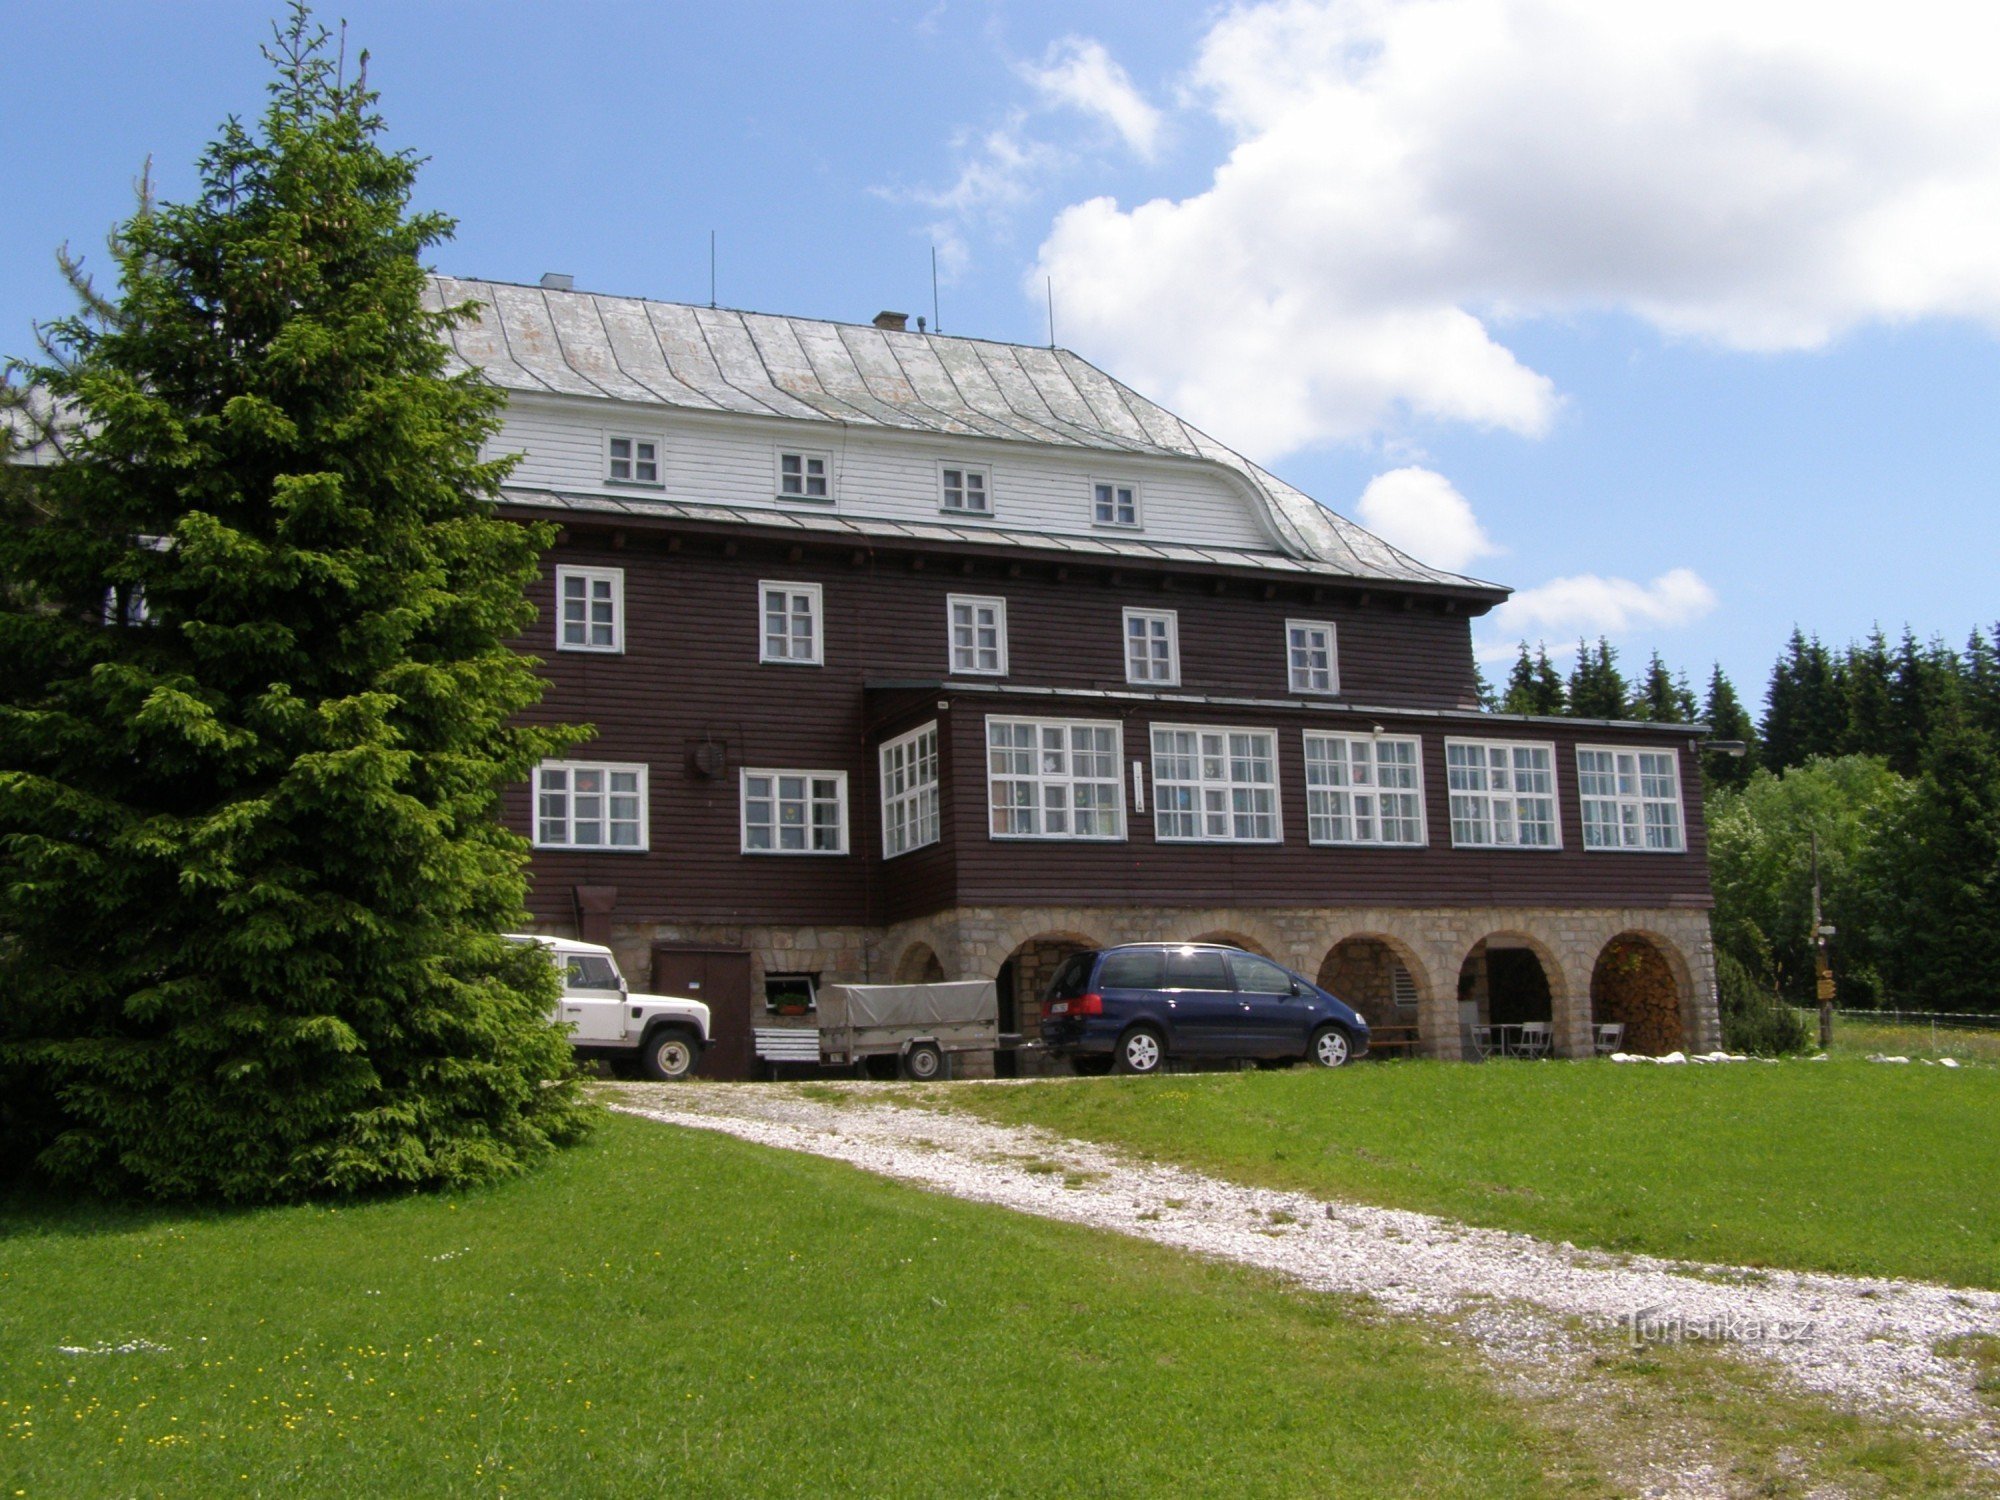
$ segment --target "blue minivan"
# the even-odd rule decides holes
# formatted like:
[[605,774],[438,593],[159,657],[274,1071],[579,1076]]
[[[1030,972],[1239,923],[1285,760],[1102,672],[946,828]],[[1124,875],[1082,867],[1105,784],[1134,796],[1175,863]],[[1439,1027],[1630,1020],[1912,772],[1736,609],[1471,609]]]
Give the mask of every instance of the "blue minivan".
[[1319,1067],[1338,1067],[1366,1052],[1370,1032],[1364,1019],[1340,999],[1267,958],[1222,945],[1149,943],[1086,951],[1068,958],[1054,976],[1042,1006],[1041,1035],[1050,1053],[1071,1058],[1078,1073],[1156,1073],[1169,1058],[1250,1058],[1273,1062],[1303,1059]]

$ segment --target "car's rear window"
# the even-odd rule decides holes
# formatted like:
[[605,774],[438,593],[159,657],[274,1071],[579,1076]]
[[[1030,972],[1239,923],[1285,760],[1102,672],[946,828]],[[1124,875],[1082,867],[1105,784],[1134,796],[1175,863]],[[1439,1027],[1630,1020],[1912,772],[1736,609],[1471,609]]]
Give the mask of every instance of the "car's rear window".
[[1233,985],[1228,973],[1225,954],[1216,950],[1174,950],[1168,954],[1167,988],[1231,991]]
[[1165,986],[1165,954],[1158,950],[1131,950],[1109,953],[1105,958],[1099,973],[1099,985],[1106,989],[1159,989]]
[[1062,964],[1051,981],[1046,998],[1052,1000],[1076,999],[1084,994],[1096,955],[1093,951],[1073,955]]

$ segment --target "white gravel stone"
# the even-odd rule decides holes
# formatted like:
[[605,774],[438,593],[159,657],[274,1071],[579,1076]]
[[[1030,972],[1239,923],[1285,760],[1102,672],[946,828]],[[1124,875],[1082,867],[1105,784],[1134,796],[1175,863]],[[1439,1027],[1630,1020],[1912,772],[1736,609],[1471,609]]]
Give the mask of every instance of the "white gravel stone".
[[1657,1329],[1710,1333],[1742,1354],[1767,1358],[1804,1386],[1862,1410],[1888,1409],[1978,1430],[1967,1449],[1989,1462],[1998,1445],[1970,1363],[1937,1354],[1938,1342],[1962,1335],[2000,1334],[2000,1293],[1906,1281],[1766,1270],[1609,1254],[1419,1213],[1320,1200],[1309,1195],[1237,1185],[1175,1166],[1135,1161],[1100,1146],[960,1115],[886,1105],[898,1091],[857,1086],[836,1106],[773,1085],[619,1087],[613,1107],[634,1115],[842,1161],[865,1170],[963,1198],[1112,1231],[1282,1274],[1312,1289],[1367,1295],[1391,1310],[1445,1316],[1491,1301],[1519,1303],[1602,1330],[1627,1332],[1636,1314]]

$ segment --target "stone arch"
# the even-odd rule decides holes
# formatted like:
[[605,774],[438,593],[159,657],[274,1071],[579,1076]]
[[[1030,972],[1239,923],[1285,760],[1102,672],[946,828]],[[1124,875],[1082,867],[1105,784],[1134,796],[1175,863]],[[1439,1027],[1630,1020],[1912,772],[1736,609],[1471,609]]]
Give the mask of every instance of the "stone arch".
[[[1016,942],[995,972],[1000,1031],[1032,1037],[1038,1034],[1041,997],[1063,961],[1076,953],[1103,946],[1090,936],[1071,931],[1045,931]],[[1019,1053],[1004,1051],[996,1055],[995,1070],[1001,1076],[1019,1076],[1022,1059]],[[1036,1064],[1047,1061],[1035,1055]]]
[[1319,964],[1315,982],[1358,1010],[1372,1027],[1419,1025],[1422,1042],[1432,1041],[1423,1018],[1434,1009],[1434,996],[1428,973],[1413,949],[1402,940],[1384,932],[1367,932],[1348,935],[1329,948]]
[[1275,960],[1276,955],[1266,943],[1244,932],[1232,930],[1213,930],[1182,941],[1194,943],[1207,943],[1231,946]]
[[1474,942],[1461,962],[1457,983],[1457,1000],[1467,1023],[1483,1026],[1517,1025],[1529,1022],[1550,1022],[1555,1050],[1567,1056],[1587,1047],[1565,969],[1554,949],[1534,933],[1517,928],[1492,931]]
[[925,942],[915,941],[905,949],[895,965],[893,983],[905,984],[943,982],[947,977],[943,964],[934,950]]
[[1685,958],[1671,941],[1655,933],[1629,929],[1610,938],[1597,953],[1590,981],[1590,1011],[1592,1024],[1622,1024],[1625,1028],[1621,1044],[1625,1051],[1654,1056],[1685,1049],[1695,1028],[1692,987]]

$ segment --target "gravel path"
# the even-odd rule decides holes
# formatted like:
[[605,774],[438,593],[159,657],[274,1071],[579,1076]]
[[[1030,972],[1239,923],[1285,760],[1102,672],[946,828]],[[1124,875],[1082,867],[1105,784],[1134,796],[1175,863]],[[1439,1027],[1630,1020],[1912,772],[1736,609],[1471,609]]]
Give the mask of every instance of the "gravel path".
[[826,1157],[956,1196],[1124,1234],[1273,1271],[1314,1289],[1367,1295],[1393,1311],[1455,1316],[1497,1357],[1516,1362],[1541,1339],[1561,1339],[1559,1319],[1628,1336],[1635,1312],[1656,1335],[1712,1338],[1774,1362],[1802,1385],[1866,1411],[1893,1409],[1955,1431],[1957,1444],[1989,1466],[2000,1462],[2000,1441],[1967,1362],[1937,1355],[1937,1342],[1964,1334],[2000,1334],[2000,1294],[1909,1282],[1755,1270],[1600,1253],[1417,1213],[1318,1200],[1309,1195],[1242,1186],[1171,1166],[1133,1161],[1099,1146],[958,1115],[889,1105],[897,1090],[856,1085],[835,1105],[780,1086],[621,1086],[612,1107],[647,1118]]

